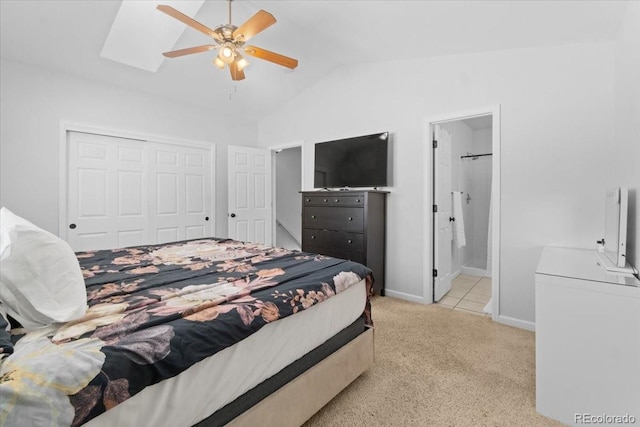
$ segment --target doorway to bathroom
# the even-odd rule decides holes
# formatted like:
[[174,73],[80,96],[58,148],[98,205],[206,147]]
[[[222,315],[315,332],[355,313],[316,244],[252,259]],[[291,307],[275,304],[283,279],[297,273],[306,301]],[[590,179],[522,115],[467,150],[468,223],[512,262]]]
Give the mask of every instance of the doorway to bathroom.
[[432,301],[449,308],[497,318],[499,305],[499,208],[499,161],[499,107],[494,107],[471,114],[453,115],[444,119],[430,120],[428,130],[432,146],[430,162],[432,166],[430,183],[432,207],[431,223],[427,225],[431,231]]

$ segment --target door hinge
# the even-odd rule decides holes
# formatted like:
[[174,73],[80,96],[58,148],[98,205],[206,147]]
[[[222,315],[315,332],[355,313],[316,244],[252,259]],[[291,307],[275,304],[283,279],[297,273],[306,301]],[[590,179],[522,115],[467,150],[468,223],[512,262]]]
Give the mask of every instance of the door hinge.
[[433,206],[433,213],[437,213],[438,211],[438,207],[435,203]]
[[437,269],[433,269],[433,277],[437,277],[438,273]]
[[438,146],[438,142],[437,140],[433,140],[433,147],[435,150]]

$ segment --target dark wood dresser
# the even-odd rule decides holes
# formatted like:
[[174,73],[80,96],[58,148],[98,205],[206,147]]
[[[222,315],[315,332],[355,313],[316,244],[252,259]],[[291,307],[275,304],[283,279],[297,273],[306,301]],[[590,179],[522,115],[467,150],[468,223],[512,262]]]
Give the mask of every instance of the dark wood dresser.
[[385,269],[385,234],[386,192],[378,191],[315,191],[302,193],[302,250],[354,261],[365,265],[372,269],[375,281],[373,289],[376,294],[384,295]]

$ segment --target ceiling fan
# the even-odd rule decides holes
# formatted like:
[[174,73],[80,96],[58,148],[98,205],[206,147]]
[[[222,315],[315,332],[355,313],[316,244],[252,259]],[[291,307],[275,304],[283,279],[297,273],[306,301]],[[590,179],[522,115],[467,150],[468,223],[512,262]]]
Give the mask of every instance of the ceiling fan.
[[249,64],[241,53],[261,59],[292,69],[297,68],[298,60],[254,46],[244,45],[247,41],[276,22],[275,18],[268,12],[260,10],[239,27],[231,24],[231,0],[228,0],[229,16],[229,23],[220,25],[212,30],[206,26],[168,5],[158,5],[157,9],[193,28],[213,38],[216,44],[209,44],[171,51],[162,53],[166,57],[173,58],[191,54],[220,49],[218,55],[214,58],[213,62],[218,68],[223,69],[228,65],[233,81],[245,79],[244,68]]

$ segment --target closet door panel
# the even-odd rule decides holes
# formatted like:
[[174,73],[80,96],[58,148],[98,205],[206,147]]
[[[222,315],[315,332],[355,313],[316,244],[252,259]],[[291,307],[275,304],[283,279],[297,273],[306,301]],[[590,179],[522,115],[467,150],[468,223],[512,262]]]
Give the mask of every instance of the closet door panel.
[[147,241],[146,221],[147,211],[144,202],[147,183],[144,171],[144,145],[142,141],[77,132],[69,132],[67,136],[68,151],[67,188],[67,240],[75,251],[120,247],[143,244]]
[[151,194],[155,195],[155,203],[150,202],[150,217],[149,226],[157,239],[157,243],[179,240],[208,237],[212,235],[213,229],[210,210],[212,193],[211,184],[211,170],[209,150],[170,144],[149,142],[150,182]]

